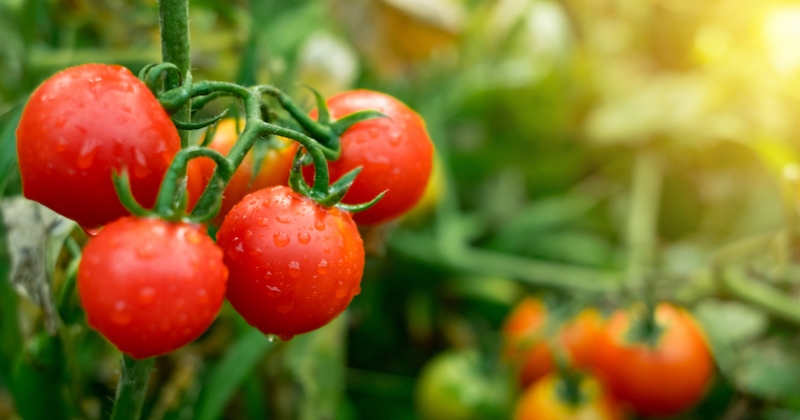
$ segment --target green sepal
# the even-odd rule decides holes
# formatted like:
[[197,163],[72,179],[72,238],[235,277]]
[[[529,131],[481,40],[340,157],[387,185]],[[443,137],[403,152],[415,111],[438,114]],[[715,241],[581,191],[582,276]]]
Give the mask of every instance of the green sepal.
[[133,215],[141,217],[149,216],[152,213],[139,204],[134,197],[131,189],[129,176],[126,168],[123,168],[119,173],[115,170],[112,171],[112,180],[117,194],[123,206]]
[[372,110],[364,110],[355,112],[343,117],[332,124],[330,126],[333,132],[338,136],[342,135],[343,133],[353,125],[363,121],[380,118],[389,118],[388,116],[378,111]]
[[356,176],[360,173],[363,167],[357,167],[344,175],[330,186],[328,189],[328,194],[324,200],[320,200],[320,204],[327,207],[337,204],[341,201],[355,180]]
[[351,213],[355,213],[363,211],[369,209],[380,201],[389,190],[385,190],[377,195],[377,196],[368,202],[364,203],[356,204],[349,204],[339,203],[335,205],[339,209],[347,211]]
[[331,117],[330,112],[324,97],[315,89],[308,85],[302,85],[311,91],[315,98],[317,106],[318,114],[317,121],[322,124],[330,125],[331,121]]
[[196,130],[207,127],[214,124],[218,122],[227,115],[228,109],[225,109],[219,114],[211,118],[204,120],[196,122],[184,122],[180,121],[175,118],[172,119],[173,122],[178,129],[185,130]]

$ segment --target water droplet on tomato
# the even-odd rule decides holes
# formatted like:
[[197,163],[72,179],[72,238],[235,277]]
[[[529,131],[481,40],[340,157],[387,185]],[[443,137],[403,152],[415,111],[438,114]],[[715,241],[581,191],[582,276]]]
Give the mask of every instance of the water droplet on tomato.
[[327,247],[323,249],[324,253],[328,254],[330,253],[330,249],[331,248]]
[[322,231],[325,230],[325,223],[321,220],[316,220],[314,226],[318,231]]
[[290,243],[290,239],[288,235],[284,232],[276,232],[273,236],[273,240],[276,246],[280,247],[284,247],[288,245]]
[[378,137],[379,133],[378,129],[374,127],[368,130],[370,138],[372,139],[376,139]]
[[268,222],[268,219],[262,217],[257,220],[258,225],[263,226],[267,226]]
[[293,261],[288,264],[288,271],[289,275],[293,278],[296,278],[300,276],[301,272],[300,267],[300,263],[296,261]]
[[281,292],[281,289],[277,287],[268,285],[266,286],[267,292],[266,290],[267,295],[274,298],[280,296]]
[[267,271],[263,276],[265,280],[267,280],[271,279],[272,275],[271,271]]
[[340,286],[336,289],[335,296],[338,299],[344,298],[346,295],[347,297],[348,292],[347,288],[343,286]]
[[185,304],[185,300],[183,299],[177,299],[175,303],[177,307],[183,307]]
[[143,151],[137,148],[134,148],[134,152],[133,173],[134,177],[139,178],[143,178],[151,174],[151,171],[147,163],[147,159]]
[[298,241],[302,244],[307,244],[309,243],[311,239],[309,234],[307,233],[298,233]]
[[289,223],[290,221],[290,219],[288,217],[280,215],[278,215],[277,217],[276,215],[276,220],[281,223]]
[[319,274],[326,274],[328,271],[328,262],[324,259],[322,259],[319,263],[317,267],[317,270]]
[[275,334],[283,341],[288,341],[292,339],[295,335],[290,333],[278,333],[280,334]]
[[178,319],[179,325],[184,325],[186,322],[188,318],[187,314],[185,313],[181,313],[180,315],[179,313]]
[[156,252],[154,244],[151,242],[147,242],[141,246],[136,248],[136,255],[141,259],[151,259],[156,256]]
[[361,293],[361,289],[360,284],[358,286],[357,284],[354,295],[357,295]]
[[275,308],[277,312],[284,314],[288,313],[293,309],[294,305],[294,300],[293,296],[289,296],[288,298],[283,300],[277,304]]
[[398,145],[400,141],[400,133],[394,130],[390,132],[389,137],[389,141],[390,145],[394,147]]
[[76,161],[76,165],[81,169],[87,169],[92,166],[99,144],[93,140],[86,140],[79,151],[78,156]]
[[89,228],[81,226],[81,229],[84,231],[86,235],[90,237],[94,237],[98,235],[102,229],[102,227],[100,228]]
[[146,304],[151,303],[155,295],[156,291],[153,287],[143,287],[139,292],[139,300],[142,304]]
[[110,315],[110,319],[113,323],[121,326],[129,324],[132,318],[132,313],[130,306],[124,301],[117,301],[114,305],[113,309]]
[[255,256],[263,254],[263,252],[260,247],[256,247],[256,248],[252,250],[249,252],[247,253],[251,256]]
[[245,239],[249,239],[252,238],[253,234],[252,230],[250,230],[248,229],[245,233]]
[[208,293],[207,293],[206,289],[199,289],[197,292],[198,299],[199,303],[203,304],[207,304],[209,301]]

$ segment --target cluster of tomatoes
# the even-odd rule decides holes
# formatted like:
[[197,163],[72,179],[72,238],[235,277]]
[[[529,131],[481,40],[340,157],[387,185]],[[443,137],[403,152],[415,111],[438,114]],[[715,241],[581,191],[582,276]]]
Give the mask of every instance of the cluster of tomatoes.
[[513,309],[504,326],[504,356],[517,370],[520,384],[524,390],[515,410],[515,420],[584,418],[611,420],[622,419],[631,411],[642,416],[672,416],[688,410],[702,398],[712,379],[713,361],[702,331],[687,312],[670,304],[662,303],[653,308],[652,318],[655,322],[647,328],[643,323],[647,321],[646,308],[618,310],[606,318],[595,308],[585,309],[573,318],[562,324],[553,321],[542,301],[534,298],[526,298]]
[[[327,164],[332,182],[357,167],[363,168],[341,202],[359,204],[387,191],[381,201],[356,215],[332,206],[324,206],[286,186],[298,146],[294,141],[277,138],[259,163],[249,154],[233,175],[221,199],[221,211],[211,222],[219,227],[216,244],[203,224],[189,223],[186,218],[133,217],[121,203],[111,175],[127,174],[131,194],[144,209],[156,206],[162,183],[182,145],[173,120],[146,85],[121,66],[91,64],[65,69],[44,82],[30,97],[17,129],[17,148],[24,195],[98,233],[85,245],[76,283],[88,323],[124,352],[140,359],[170,352],[199,337],[212,323],[226,297],[246,320],[266,334],[275,334],[284,339],[321,327],[343,312],[359,289],[364,265],[364,247],[356,224],[378,224],[394,219],[411,209],[423,194],[431,171],[433,147],[421,118],[399,101],[382,93],[351,90],[326,101],[332,118],[342,118],[357,111],[376,110],[385,116],[356,123],[341,135],[341,157]],[[209,158],[198,158],[187,165],[183,206],[191,210],[214,173],[216,164]],[[241,121],[222,120],[207,147],[226,155],[236,141]],[[302,168],[305,179],[314,179],[314,168]]]

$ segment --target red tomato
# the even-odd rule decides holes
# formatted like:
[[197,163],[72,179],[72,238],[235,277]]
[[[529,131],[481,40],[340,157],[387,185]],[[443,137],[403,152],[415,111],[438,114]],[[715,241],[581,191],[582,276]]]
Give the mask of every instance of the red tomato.
[[564,400],[559,390],[559,386],[563,386],[560,378],[556,375],[549,375],[525,391],[517,404],[514,420],[621,420],[625,418],[622,412],[614,402],[606,396],[598,382],[590,377],[584,377],[579,385],[581,401],[574,405]]
[[[398,217],[411,209],[421,198],[426,188],[432,167],[433,145],[427,133],[424,122],[419,115],[394,98],[385,94],[366,90],[344,92],[329,98],[327,102],[332,118],[340,118],[357,111],[376,110],[385,114],[389,118],[379,118],[360,122],[349,128],[341,137],[342,155],[338,160],[328,163],[332,182],[359,166],[363,169],[342,201],[348,204],[357,204],[370,201],[383,191],[388,190],[387,194],[374,206],[367,210],[354,214],[353,218],[357,223],[367,225],[382,223]],[[314,172],[313,166],[308,166],[303,169],[306,180],[311,183]],[[311,114],[316,118],[316,110]]]
[[630,342],[627,336],[634,319],[640,315],[622,311],[615,313],[597,343],[596,366],[597,373],[614,396],[621,401],[628,403],[639,414],[647,416],[652,415],[668,416],[677,414],[691,407],[701,399],[711,380],[713,364],[708,346],[700,329],[686,312],[669,304],[663,303],[656,308],[656,322],[663,331],[654,347],[644,343]]
[[505,339],[504,352],[504,357],[519,368],[520,383],[523,387],[531,384],[554,370],[555,366],[552,353],[546,342],[544,330],[546,319],[546,308],[540,300],[532,298],[526,298],[518,304],[506,320],[503,329],[503,335]]
[[308,332],[326,324],[343,312],[354,296],[360,292],[360,284],[364,266],[364,250],[362,240],[350,214],[334,207],[326,208],[284,186],[276,186],[249,194],[230,211],[218,233],[218,243],[225,253],[225,263],[230,270],[227,298],[236,310],[251,324],[266,334],[275,334],[286,340],[297,334]]
[[228,269],[224,266],[222,252],[202,230],[202,226],[167,222],[157,219],[125,217],[109,224],[85,246],[78,273],[77,285],[82,305],[87,315],[88,323],[122,351],[136,358],[146,358],[170,352],[196,339],[208,328],[220,310],[224,298]]
[[[213,223],[218,226],[222,224],[225,216],[235,204],[239,202],[246,194],[268,187],[287,184],[294,157],[298,146],[296,142],[276,136],[277,141],[282,144],[282,148],[270,150],[262,161],[259,171],[254,178],[252,173],[254,164],[253,151],[249,152],[232,177],[224,193],[224,198],[220,210]],[[229,118],[221,121],[217,126],[211,142],[208,147],[225,155],[229,152],[240,135],[236,129],[236,119]],[[207,158],[200,158],[192,162],[199,167],[203,188],[208,182],[216,167],[213,161]],[[240,129],[244,128],[243,120],[240,124]]]
[[[133,193],[142,206],[150,207],[154,204],[161,182],[172,159],[180,148],[179,135],[168,115],[148,88],[124,67],[100,64],[86,64],[61,71],[47,80],[34,91],[22,114],[17,131],[17,150],[24,194],[87,228],[95,228],[128,214],[118,199],[112,183],[112,170],[128,169]],[[190,185],[190,197],[197,198],[200,186],[193,180]]]

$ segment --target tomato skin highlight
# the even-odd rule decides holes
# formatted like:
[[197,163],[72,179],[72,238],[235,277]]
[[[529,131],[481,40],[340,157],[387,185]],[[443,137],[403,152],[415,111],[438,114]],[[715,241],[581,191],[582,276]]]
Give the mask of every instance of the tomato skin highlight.
[[248,195],[229,212],[217,235],[219,245],[225,253],[225,263],[230,270],[227,298],[236,310],[252,325],[266,334],[275,334],[284,339],[322,327],[344,311],[354,296],[359,293],[364,266],[364,253],[363,242],[349,213],[333,207],[325,208],[285,186],[277,186],[260,190]]
[[[230,209],[249,193],[268,187],[280,185],[287,185],[294,155],[298,147],[298,143],[281,137],[275,137],[283,143],[283,147],[269,151],[262,161],[259,171],[254,178],[251,174],[255,163],[252,150],[248,152],[241,164],[234,173],[223,194],[223,199],[219,213],[212,221],[215,226],[220,226]],[[226,118],[219,122],[213,137],[208,147],[226,156],[238,138],[236,119]],[[191,165],[196,165],[199,171],[203,188],[207,185],[216,167],[212,159],[200,158],[193,161]],[[240,121],[240,129],[244,128],[244,121]]]
[[[433,157],[433,145],[421,117],[397,99],[382,93],[365,90],[342,92],[328,99],[327,104],[333,119],[341,118],[357,111],[374,110],[384,113],[389,118],[378,118],[360,122],[352,126],[341,135],[342,154],[338,160],[329,163],[330,178],[333,182],[357,167],[363,168],[342,202],[349,204],[358,204],[370,201],[382,192],[388,190],[385,196],[373,207],[353,215],[353,220],[362,225],[371,225],[385,222],[397,218],[413,208],[423,195],[431,173]],[[314,166],[305,166],[303,173],[308,183],[313,182]],[[310,114],[316,118],[316,109]]]
[[666,416],[678,414],[692,407],[702,398],[712,379],[713,362],[708,345],[699,327],[688,313],[669,304],[661,303],[656,310],[656,321],[663,331],[655,347],[651,347],[644,343],[629,343],[626,337],[632,324],[630,312],[618,311],[613,315],[597,343],[597,352],[595,364],[596,372],[608,389],[617,399],[630,405],[637,413],[647,416]]
[[580,391],[585,400],[574,406],[562,400],[557,390],[559,379],[557,375],[549,375],[539,381],[524,392],[517,404],[514,420],[624,420],[624,415],[613,400],[606,396],[598,382],[590,377],[583,377],[580,386]]
[[97,236],[91,239],[85,248],[78,272],[77,285],[81,303],[87,315],[87,322],[122,351],[138,359],[151,357],[170,352],[196,339],[209,327],[220,310],[224,298],[228,271],[223,262],[222,251],[203,231],[201,226],[182,223],[171,223],[152,218],[124,217],[105,226]]
[[[162,180],[174,156],[180,148],[180,137],[169,116],[149,89],[128,70],[120,65],[86,64],[62,70],[47,80],[34,91],[22,114],[17,131],[17,150],[24,195],[77,222],[87,228],[96,228],[128,214],[119,201],[112,182],[112,170],[120,171],[127,167],[134,196],[145,208],[153,205]],[[199,185],[193,180],[189,184],[190,198],[196,199]]]

